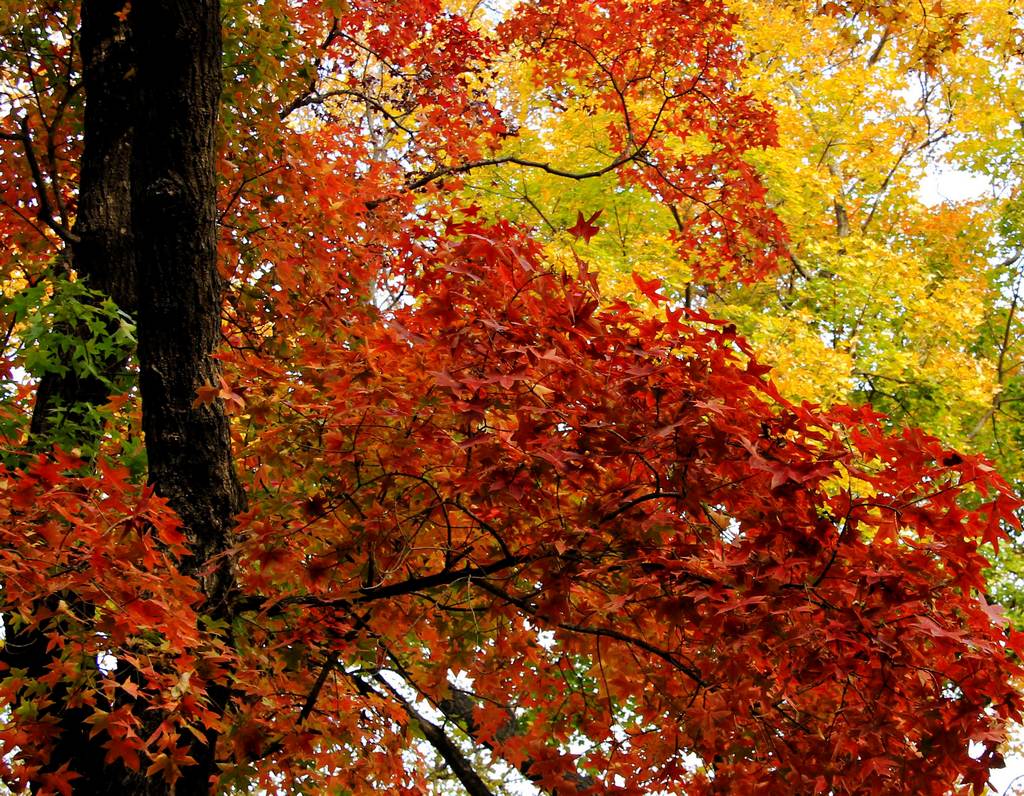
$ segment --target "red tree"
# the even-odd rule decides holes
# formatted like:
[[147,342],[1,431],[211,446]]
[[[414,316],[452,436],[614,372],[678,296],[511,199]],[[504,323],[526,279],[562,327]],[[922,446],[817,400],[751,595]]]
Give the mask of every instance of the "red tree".
[[[622,183],[700,207],[676,242],[711,275],[755,278],[769,269],[784,237],[743,154],[773,138],[771,110],[732,89],[742,59],[719,3],[528,2],[491,39],[436,3],[265,3],[257,9],[208,1],[125,4],[87,1],[81,7],[8,3],[25,18],[6,27],[8,85],[33,87],[12,103],[0,145],[10,322],[8,369],[32,368],[38,390],[10,379],[0,506],[5,724],[0,728],[5,782],[42,792],[181,793],[254,786],[279,792],[423,792],[442,767],[471,794],[491,794],[511,771],[551,793],[939,793],[982,784],[997,759],[1003,723],[1019,715],[1015,642],[984,598],[982,542],[995,542],[1019,503],[989,466],[912,430],[891,436],[871,410],[789,405],[732,327],[664,303],[657,284],[638,279],[640,304],[602,298],[584,261],[567,273],[551,265],[528,231],[480,215],[458,189],[463,176],[488,167],[543,169],[575,180],[617,169]],[[511,53],[532,62],[541,97],[576,91],[621,112],[610,133],[619,150],[590,172],[511,155],[500,90],[485,83]],[[704,157],[677,157],[672,141],[700,135]],[[131,363],[131,327],[105,297],[137,316],[139,344]],[[599,235],[594,214],[580,215],[574,235]],[[215,125],[222,48],[226,66],[219,127]]]

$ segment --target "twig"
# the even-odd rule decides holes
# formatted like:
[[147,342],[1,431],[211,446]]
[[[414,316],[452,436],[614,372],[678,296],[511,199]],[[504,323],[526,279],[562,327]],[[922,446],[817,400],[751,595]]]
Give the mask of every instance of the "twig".
[[53,230],[67,245],[73,245],[79,242],[79,238],[58,221],[54,215],[45,180],[33,147],[26,116],[19,120],[19,133],[0,132],[0,139],[21,143],[26,157],[40,204],[37,218]]

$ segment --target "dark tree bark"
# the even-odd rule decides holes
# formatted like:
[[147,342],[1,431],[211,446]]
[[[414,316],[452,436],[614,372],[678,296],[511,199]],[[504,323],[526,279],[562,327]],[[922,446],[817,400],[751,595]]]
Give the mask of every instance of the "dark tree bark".
[[120,308],[135,315],[135,276],[131,213],[130,170],[135,98],[134,77],[135,62],[129,27],[115,15],[125,7],[119,0],[85,0],[82,4],[80,44],[83,61],[83,79],[86,101],[84,112],[84,150],[81,166],[76,220],[73,230],[78,240],[74,245],[73,262],[78,273],[86,278],[90,287],[111,297]]
[[132,11],[133,32],[138,43],[138,112],[132,162],[132,208],[138,280],[138,357],[150,480],[183,518],[193,550],[193,567],[214,607],[221,606],[232,584],[229,567],[207,565],[225,550],[235,514],[243,507],[243,496],[234,470],[228,420],[222,403],[194,406],[198,387],[218,383],[220,370],[211,355],[220,341],[221,280],[217,270],[217,223],[215,181],[215,133],[221,85],[219,3],[214,0],[139,3]]
[[[198,578],[207,599],[204,613],[230,623],[230,596],[234,581],[226,552],[235,516],[245,503],[234,469],[228,420],[221,402],[194,407],[198,387],[219,382],[219,368],[211,355],[220,340],[221,280],[217,272],[216,127],[222,83],[219,0],[150,0],[132,5],[130,22],[137,49],[137,114],[131,166],[133,229],[137,270],[140,385],[150,480],[182,518],[192,554],[186,571]],[[178,793],[206,793],[208,778],[215,773],[215,736],[189,750],[197,765],[186,769]],[[223,709],[230,695],[226,684],[212,684],[215,709]]]
[[[134,58],[128,26],[115,15],[125,5],[117,0],[84,0],[81,9],[80,51],[82,55],[83,85],[86,98],[84,114],[84,142],[71,262],[74,269],[90,288],[112,298],[123,311],[135,314],[135,283],[134,254],[131,241],[130,156],[134,94]],[[80,421],[89,408],[104,403],[108,396],[107,385],[126,364],[122,361],[108,363],[106,380],[77,374],[72,370],[62,375],[46,373],[38,386],[30,430],[37,447],[46,447],[54,434],[58,407],[64,407],[71,422]]]

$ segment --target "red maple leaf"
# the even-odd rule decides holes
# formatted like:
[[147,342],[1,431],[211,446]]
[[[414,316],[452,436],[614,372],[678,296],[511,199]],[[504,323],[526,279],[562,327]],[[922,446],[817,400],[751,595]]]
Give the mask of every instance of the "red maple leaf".
[[639,273],[633,272],[632,277],[635,284],[640,289],[641,293],[655,304],[659,304],[667,300],[665,296],[658,291],[662,286],[662,280],[658,278],[648,280],[642,277]]
[[603,211],[599,209],[587,219],[584,219],[582,212],[578,211],[576,224],[566,230],[576,239],[583,238],[588,245],[590,241],[599,231],[600,227],[594,223],[599,218]]

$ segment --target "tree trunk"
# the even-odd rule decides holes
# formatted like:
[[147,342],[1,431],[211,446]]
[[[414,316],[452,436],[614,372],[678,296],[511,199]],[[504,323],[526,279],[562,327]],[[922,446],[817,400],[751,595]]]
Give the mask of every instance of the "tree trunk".
[[[84,0],[81,9],[80,51],[82,55],[83,83],[86,100],[84,115],[84,139],[76,217],[73,231],[77,239],[71,253],[72,266],[88,287],[112,298],[121,309],[133,315],[135,308],[135,283],[134,254],[131,242],[130,151],[133,118],[134,60],[128,26],[115,15],[125,5],[117,0]],[[79,375],[72,368],[65,374],[46,373],[37,389],[30,430],[36,448],[47,448],[56,431],[56,410],[63,406],[70,421],[80,420],[90,407],[103,404],[109,396],[105,380]],[[109,362],[105,375],[111,381],[125,362]]]
[[[132,5],[130,21],[137,50],[137,111],[131,170],[133,227],[138,283],[138,350],[143,416],[150,480],[182,518],[192,554],[186,572],[198,578],[207,599],[205,614],[230,622],[230,594],[234,586],[233,571],[225,555],[235,516],[245,503],[234,469],[228,420],[221,402],[194,406],[198,387],[217,384],[221,373],[211,355],[220,340],[221,282],[217,269],[216,158],[215,137],[221,86],[221,32],[218,0],[150,0]],[[189,794],[206,792],[208,778],[215,773],[215,736],[189,749],[198,764],[187,769],[177,791]],[[218,713],[228,701],[229,685],[220,683],[210,695]]]

